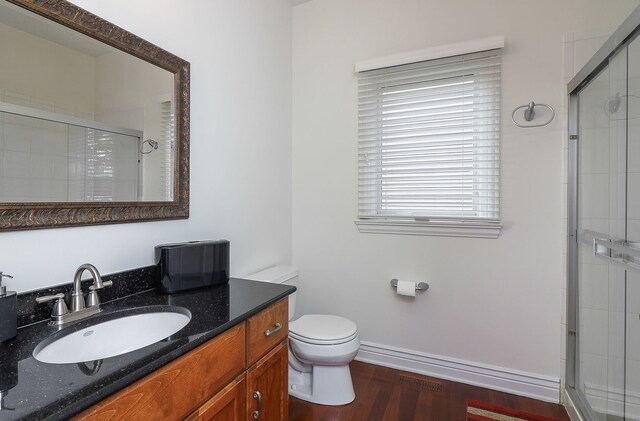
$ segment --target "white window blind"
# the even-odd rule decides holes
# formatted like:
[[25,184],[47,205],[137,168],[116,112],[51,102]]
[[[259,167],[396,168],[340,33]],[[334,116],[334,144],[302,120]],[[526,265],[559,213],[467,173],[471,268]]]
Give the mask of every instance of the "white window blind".
[[176,148],[175,141],[175,115],[171,101],[164,101],[160,103],[161,115],[161,139],[160,143],[161,157],[161,191],[163,200],[173,200],[173,189],[175,152]]
[[[99,202],[114,201],[135,201],[138,197],[138,162],[137,158],[139,138],[128,135],[90,128],[75,129],[76,133],[84,133],[84,137],[75,136],[69,141],[76,143],[69,148],[77,152],[79,148],[84,149],[80,154],[69,158],[70,165],[74,165],[74,176],[69,175],[69,188],[74,197],[79,201],[95,201]],[[78,173],[77,168],[84,169],[83,173]]]
[[499,153],[500,123],[500,50],[492,50],[361,72],[358,76],[359,186],[359,218],[461,224],[499,224],[500,212],[500,176]]

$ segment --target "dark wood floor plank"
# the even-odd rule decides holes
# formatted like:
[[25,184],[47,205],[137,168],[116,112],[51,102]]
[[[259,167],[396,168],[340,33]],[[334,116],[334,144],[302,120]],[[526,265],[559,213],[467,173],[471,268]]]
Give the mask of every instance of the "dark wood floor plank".
[[410,387],[402,387],[402,385],[398,385],[394,388],[399,389],[400,397],[397,408],[393,408],[396,410],[393,412],[398,414],[396,419],[403,420],[413,420],[416,414],[417,404],[420,393],[420,391]]
[[356,394],[356,399],[353,403],[337,407],[316,405],[291,397],[289,408],[289,421],[464,421],[466,417],[466,400],[473,399],[554,418],[570,420],[563,406],[502,392],[383,367],[355,361],[350,366]]
[[391,393],[392,391],[388,382],[384,381],[376,387],[377,391],[375,396],[375,400],[372,406],[369,414],[368,419],[372,421],[383,421],[385,413],[387,407],[391,401]]

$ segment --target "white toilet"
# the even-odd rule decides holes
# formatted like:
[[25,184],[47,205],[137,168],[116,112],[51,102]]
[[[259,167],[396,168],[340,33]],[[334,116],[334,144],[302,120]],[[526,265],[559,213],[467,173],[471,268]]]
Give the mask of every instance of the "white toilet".
[[[348,364],[355,358],[359,348],[359,339],[356,324],[350,320],[339,316],[314,314],[302,316],[296,320],[292,320],[295,312],[296,292],[289,296],[289,394],[303,400],[324,405],[343,405],[351,402],[355,399],[355,395]],[[285,284],[298,287],[298,269],[290,266],[274,266],[244,278],[251,280]]]

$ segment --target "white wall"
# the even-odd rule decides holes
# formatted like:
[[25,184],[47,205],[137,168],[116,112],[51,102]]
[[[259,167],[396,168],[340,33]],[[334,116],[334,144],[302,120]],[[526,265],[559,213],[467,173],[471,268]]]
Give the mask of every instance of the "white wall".
[[289,261],[291,257],[291,5],[285,0],[263,2],[230,0],[185,2],[172,0],[130,2],[125,0],[108,1],[78,0],[77,4],[191,62],[191,217],[187,220],[0,233],[0,269],[14,275],[14,279],[5,281],[10,290],[25,291],[49,285],[71,282],[75,269],[84,262],[93,262],[103,274],[153,264],[153,245],[165,242],[222,237],[231,240],[231,275],[242,275],[266,266],[273,261]]
[[[566,93],[563,81],[563,34],[596,21],[597,11],[583,9],[596,1],[546,1],[531,2],[504,0],[478,1],[370,0],[320,0],[294,7],[293,52],[293,205],[294,261],[301,273],[300,311],[307,313],[326,312],[347,316],[358,324],[362,341],[403,348],[411,351],[556,378],[561,377],[561,305],[564,276],[562,217],[562,148],[567,116],[562,114]],[[504,35],[507,43],[503,53],[502,190],[502,215],[505,229],[497,240],[359,234],[354,223],[357,212],[357,112],[355,62],[393,54],[495,35]],[[510,120],[511,110],[532,100],[550,104],[559,111],[553,123],[544,128],[524,130],[515,127]],[[429,281],[431,289],[413,300],[399,298],[388,285],[391,278]],[[632,2],[619,2],[630,11]]]
[[0,62],[0,101],[55,112],[63,113],[84,118],[92,118],[94,107],[94,85],[95,59],[90,56],[4,24],[0,24],[0,50],[6,56]]

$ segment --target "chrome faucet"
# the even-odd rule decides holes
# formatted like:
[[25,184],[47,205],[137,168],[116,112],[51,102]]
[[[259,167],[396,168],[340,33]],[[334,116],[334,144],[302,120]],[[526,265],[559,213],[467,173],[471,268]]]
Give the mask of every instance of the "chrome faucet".
[[[98,296],[96,290],[101,289],[105,286],[96,267],[90,264],[82,264],[77,270],[74,277],[73,287],[73,291],[71,299],[71,312],[76,312],[85,309],[85,302],[81,287],[82,274],[85,270],[89,271],[93,278],[94,284],[90,287],[89,300],[90,302],[89,307],[99,304]],[[95,303],[96,299],[98,302]]]
[[[61,293],[49,296],[37,297],[36,302],[41,303],[56,300],[53,308],[51,325],[60,325],[96,314],[100,312],[100,302],[97,291],[107,286],[112,285],[112,281],[103,281],[96,267],[90,264],[83,264],[77,270],[74,277],[73,286],[73,291],[71,295],[71,310],[70,313],[64,301],[64,294]],[[93,278],[93,284],[89,288],[89,293],[87,297],[88,305],[85,305],[85,301],[81,286],[82,276],[85,270],[89,271]]]

